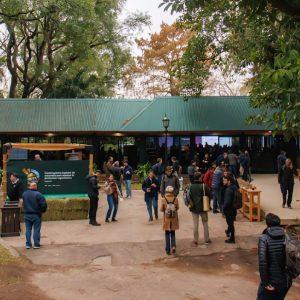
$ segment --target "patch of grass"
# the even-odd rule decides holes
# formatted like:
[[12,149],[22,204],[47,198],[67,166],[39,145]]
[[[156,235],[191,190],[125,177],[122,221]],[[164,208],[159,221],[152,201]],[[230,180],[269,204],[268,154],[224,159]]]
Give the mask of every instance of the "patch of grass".
[[2,265],[15,261],[15,259],[10,253],[7,249],[0,245],[0,265]]

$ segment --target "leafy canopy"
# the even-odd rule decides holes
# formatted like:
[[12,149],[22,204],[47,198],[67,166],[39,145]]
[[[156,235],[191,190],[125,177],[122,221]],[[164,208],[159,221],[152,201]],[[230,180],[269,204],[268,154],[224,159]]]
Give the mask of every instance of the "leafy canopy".
[[[181,13],[181,22],[188,28],[197,33],[198,39],[206,41],[215,54],[214,64],[225,67],[234,68],[236,72],[242,72],[246,69],[251,71],[253,76],[248,83],[250,89],[251,103],[254,107],[259,108],[260,113],[250,119],[251,122],[264,123],[288,135],[296,135],[300,133],[300,108],[299,69],[300,57],[299,53],[300,45],[300,4],[298,0],[287,1],[265,0],[241,0],[237,1],[223,0],[163,0],[162,7]],[[196,57],[203,55],[189,48],[185,54]]]
[[11,77],[11,82],[8,97],[87,97],[108,96],[112,94],[114,86],[121,76],[124,68],[130,59],[128,42],[132,29],[148,22],[147,16],[136,14],[121,22],[118,18],[123,5],[124,0],[1,0],[0,5],[0,22],[5,26],[5,31],[1,38],[1,50],[0,58],[5,58],[7,68]]

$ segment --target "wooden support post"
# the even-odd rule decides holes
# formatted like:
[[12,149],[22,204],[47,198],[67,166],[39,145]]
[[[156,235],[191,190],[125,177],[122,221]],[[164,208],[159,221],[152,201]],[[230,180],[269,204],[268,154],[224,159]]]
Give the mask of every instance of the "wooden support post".
[[7,169],[8,153],[4,153],[3,156],[3,165],[2,182],[2,199],[1,199],[3,203],[0,204],[4,204],[5,201],[7,196]]
[[93,171],[94,165],[94,156],[91,152],[89,155],[89,173],[92,174],[94,173],[94,169]]

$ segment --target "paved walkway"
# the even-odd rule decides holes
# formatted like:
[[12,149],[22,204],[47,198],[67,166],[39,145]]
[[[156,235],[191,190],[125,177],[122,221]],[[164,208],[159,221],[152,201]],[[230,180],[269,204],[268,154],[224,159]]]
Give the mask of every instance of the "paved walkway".
[[[178,257],[166,258],[164,251],[164,233],[162,229],[162,213],[158,221],[149,223],[142,191],[134,191],[134,198],[121,202],[118,217],[119,223],[104,223],[107,206],[105,195],[100,194],[100,205],[97,217],[102,226],[96,227],[88,225],[88,220],[44,222],[42,228],[42,248],[38,250],[24,250],[25,236],[6,238],[5,242],[16,249],[34,264],[35,270],[30,273],[31,282],[51,299],[92,299],[106,299],[110,300],[129,299],[168,299],[181,300],[201,299],[246,300],[255,299],[259,278],[257,270],[257,238],[265,227],[264,222],[250,223],[239,214],[236,223],[237,245],[224,244],[226,223],[220,214],[209,213],[209,225],[212,244],[207,246],[202,243],[198,248],[192,248],[190,244],[192,240],[192,218],[181,197],[179,214],[180,230],[176,232]],[[263,186],[263,204],[270,197],[273,206],[269,208],[284,213],[299,213],[299,202],[295,202],[295,209],[291,211],[281,209],[280,196],[278,186],[273,183],[273,176],[255,176],[255,183],[258,187]],[[300,292],[299,280],[297,281],[286,300],[296,300]],[[202,242],[202,227],[200,223],[200,238]]]
[[300,184],[298,179],[295,179],[294,193],[292,205],[293,209],[282,208],[282,197],[279,184],[277,182],[277,175],[273,174],[264,175],[253,175],[254,180],[253,183],[256,187],[262,191],[261,200],[261,205],[266,214],[267,213],[271,212],[280,216],[280,218],[284,220],[293,219],[300,219]]

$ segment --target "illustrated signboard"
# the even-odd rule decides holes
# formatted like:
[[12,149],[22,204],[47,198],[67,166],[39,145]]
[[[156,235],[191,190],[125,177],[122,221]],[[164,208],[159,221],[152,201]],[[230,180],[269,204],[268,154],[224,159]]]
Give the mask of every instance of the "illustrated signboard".
[[37,182],[39,191],[44,194],[52,195],[57,194],[86,194],[86,181],[85,177],[89,174],[89,162],[86,160],[75,161],[55,160],[53,161],[8,161],[7,168],[8,180],[11,173],[18,173],[20,178],[24,184],[24,186],[31,182]]

